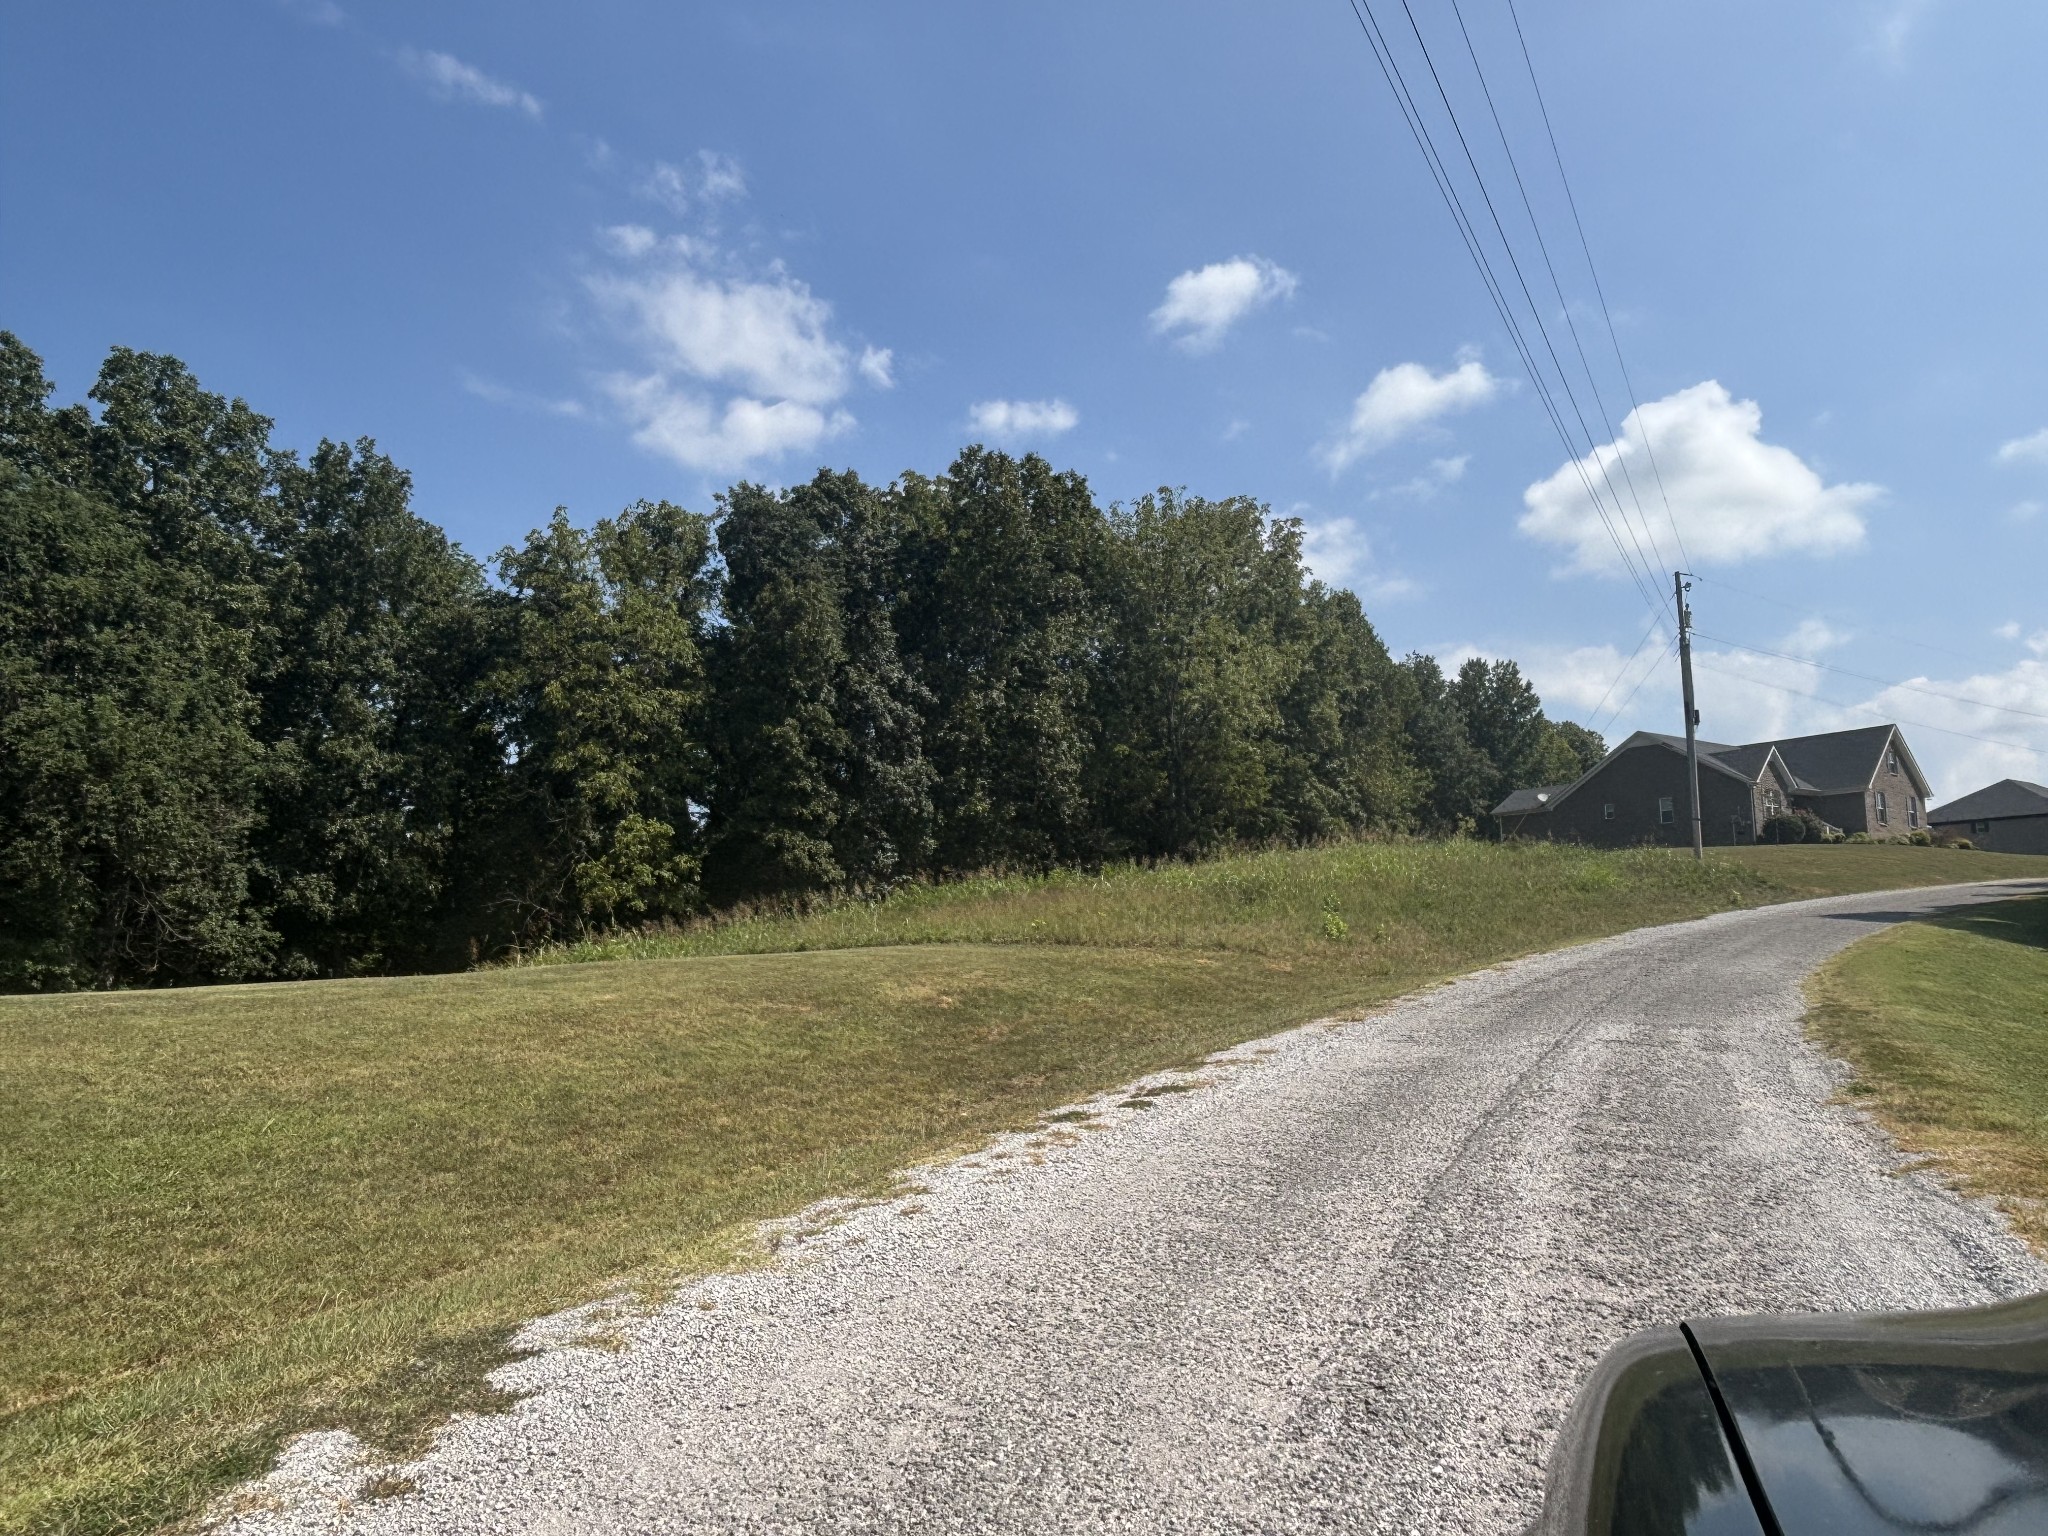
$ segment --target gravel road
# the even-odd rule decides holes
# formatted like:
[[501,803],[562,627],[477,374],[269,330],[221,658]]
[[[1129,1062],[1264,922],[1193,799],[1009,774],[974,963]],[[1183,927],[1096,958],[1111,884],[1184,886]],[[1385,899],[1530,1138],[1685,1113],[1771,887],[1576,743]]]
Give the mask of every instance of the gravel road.
[[[1590,1362],[1624,1332],[1688,1315],[1788,1309],[1905,1308],[1978,1302],[2048,1287],[2045,1272],[1993,1216],[1914,1174],[1860,1117],[1829,1102],[1839,1072],[1801,1038],[1799,981],[1829,954],[1891,921],[1945,905],[2015,893],[2009,885],[1830,899],[1653,929],[1499,967],[1413,997],[1359,1023],[1312,1026],[1232,1051],[1141,1108],[1096,1100],[1094,1128],[1015,1137],[918,1178],[923,1193],[791,1224],[773,1268],[699,1284],[652,1316],[611,1320],[597,1307],[534,1325],[541,1352],[501,1378],[533,1393],[510,1414],[450,1426],[399,1497],[351,1498],[369,1474],[346,1435],[309,1436],[241,1505],[236,1532],[921,1532],[1510,1532],[1533,1516],[1552,1430]],[[629,1348],[575,1347],[577,1336],[624,1328]]]

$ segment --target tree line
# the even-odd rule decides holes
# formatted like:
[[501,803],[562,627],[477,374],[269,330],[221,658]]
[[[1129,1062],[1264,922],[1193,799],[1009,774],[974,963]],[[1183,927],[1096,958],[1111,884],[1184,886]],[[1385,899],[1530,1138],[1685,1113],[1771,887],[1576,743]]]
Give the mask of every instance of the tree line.
[[0,989],[39,990],[437,970],[608,928],[971,872],[1191,856],[1226,845],[1474,828],[1508,787],[1572,778],[1602,751],[1592,732],[1549,718],[1513,662],[1469,661],[1448,677],[1430,656],[1391,657],[1353,595],[1310,579],[1297,524],[1244,497],[1210,500],[1168,490],[1103,508],[1081,475],[976,445],[936,477],[907,472],[887,486],[831,470],[791,489],[735,484],[708,516],[652,500],[581,527],[564,510],[484,565],[412,509],[409,476],[368,441],[323,441],[305,457],[273,445],[267,418],[205,389],[176,358],[115,348],[84,403],[55,408],[40,358],[0,331]]

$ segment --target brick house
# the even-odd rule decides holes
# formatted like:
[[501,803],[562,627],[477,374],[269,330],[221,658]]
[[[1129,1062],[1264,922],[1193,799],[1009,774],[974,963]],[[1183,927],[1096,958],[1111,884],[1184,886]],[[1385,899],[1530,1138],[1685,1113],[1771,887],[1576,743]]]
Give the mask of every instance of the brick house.
[[[1716,845],[1752,843],[1770,816],[1801,807],[1848,833],[1863,832],[1876,838],[1906,834],[1926,824],[1927,783],[1897,727],[1888,725],[1743,745],[1698,742],[1703,841]],[[1598,764],[1573,783],[1516,790],[1493,811],[1501,836],[1548,837],[1612,846],[1691,844],[1690,805],[1683,737],[1638,731],[1616,747]]]
[[2000,852],[2048,853],[2048,787],[2015,779],[2007,779],[1947,803],[1929,815],[1930,825],[1939,831],[1970,839],[1979,848]]

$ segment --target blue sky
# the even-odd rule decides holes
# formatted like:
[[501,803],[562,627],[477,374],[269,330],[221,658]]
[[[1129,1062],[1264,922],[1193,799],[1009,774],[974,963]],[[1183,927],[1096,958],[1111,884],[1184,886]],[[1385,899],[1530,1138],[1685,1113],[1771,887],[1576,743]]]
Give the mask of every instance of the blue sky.
[[[1621,525],[1660,571],[1683,541],[1697,585],[1704,732],[1724,740],[1901,718],[1942,799],[2006,774],[2048,781],[2048,287],[2044,282],[2047,8],[2017,0],[1708,0],[1685,6],[1520,0],[1520,13],[1642,414],[1634,422],[1502,0],[1460,0],[1564,292],[1551,297],[1447,0],[1411,0],[1568,372],[1575,328],[1593,368],[1576,376],[1590,441],[1553,382],[1574,454],[1550,423],[1345,2],[1042,4],[378,4],[360,0],[87,6],[20,0],[0,17],[0,321],[45,355],[64,399],[79,397],[110,344],[167,351],[276,418],[281,442],[368,435],[416,474],[418,508],[484,556],[566,504],[584,520],[659,495],[703,510],[736,477],[788,483],[829,462],[885,480],[983,438],[1080,468],[1106,501],[1171,482],[1205,495],[1250,494],[1306,521],[1318,570],[1358,591],[1393,649],[1516,656],[1554,709],[1605,729],[1677,728],[1674,670],[1573,464],[1623,479]],[[1373,0],[1389,30],[1406,26],[1396,0]]]

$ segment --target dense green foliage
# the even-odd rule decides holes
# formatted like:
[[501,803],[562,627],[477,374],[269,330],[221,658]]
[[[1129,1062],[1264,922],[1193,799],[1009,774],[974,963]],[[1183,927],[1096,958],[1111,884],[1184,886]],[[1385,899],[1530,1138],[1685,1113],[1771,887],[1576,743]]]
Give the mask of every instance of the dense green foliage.
[[740,902],[781,901],[990,869],[1037,870],[1377,832],[1472,830],[1509,787],[1571,778],[1602,750],[1590,731],[1549,720],[1513,662],[1472,659],[1448,679],[1429,656],[1393,660],[1353,597],[1309,578],[1298,525],[1245,498],[1212,501],[1166,490],[1105,510],[1078,473],[972,446],[940,477],[907,473],[886,487],[829,470],[792,489],[735,485],[711,517],[645,501],[586,530],[561,511],[485,569],[412,509],[409,477],[369,442],[323,442],[306,458],[272,446],[266,418],[204,389],[176,359],[116,349],[85,404],[53,409],[39,358],[0,332],[0,989],[27,990],[428,970]]

